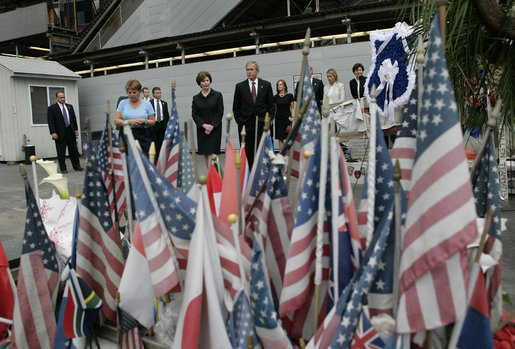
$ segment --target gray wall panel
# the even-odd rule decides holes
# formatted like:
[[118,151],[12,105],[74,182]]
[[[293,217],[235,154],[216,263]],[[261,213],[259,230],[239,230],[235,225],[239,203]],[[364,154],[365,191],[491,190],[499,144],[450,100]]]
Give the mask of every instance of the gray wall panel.
[[[231,58],[137,71],[84,79],[79,82],[79,96],[81,112],[83,123],[86,117],[92,118],[92,130],[100,130],[104,127],[106,104],[107,99],[111,102],[111,109],[113,113],[118,97],[125,94],[124,87],[126,82],[130,79],[139,79],[143,86],[151,88],[155,86],[161,87],[164,100],[171,102],[171,78],[176,78],[177,86],[176,92],[178,111],[181,124],[185,121],[191,119],[191,104],[192,96],[200,91],[195,81],[196,74],[203,69],[211,73],[213,80],[212,88],[223,93],[225,113],[232,113],[232,107],[234,88],[236,83],[245,79],[245,63],[250,60],[256,60],[260,66],[260,72],[259,76],[271,82],[274,87],[277,80],[285,79],[291,92],[293,88],[293,76],[299,74],[302,57],[301,50],[283,52]],[[347,82],[354,77],[350,68],[357,62],[361,62],[365,67],[367,72],[371,61],[369,42],[357,43],[310,49],[309,61],[314,68],[315,73],[322,73],[324,83],[328,83],[325,77],[326,69],[335,68],[339,74],[339,79],[346,85],[346,96],[351,97]],[[231,124],[231,140],[237,145],[237,129],[235,123]]]
[[7,12],[0,14],[0,23],[2,23],[0,34],[0,42],[37,34],[44,33],[48,30],[47,15],[47,6],[46,1],[42,3],[17,9],[17,10]]
[[210,29],[240,1],[236,0],[215,0],[211,1],[197,0],[184,1],[178,0],[166,1],[168,0],[145,0],[142,5],[136,9],[122,26],[109,40],[104,47],[114,47],[164,37],[181,35]]

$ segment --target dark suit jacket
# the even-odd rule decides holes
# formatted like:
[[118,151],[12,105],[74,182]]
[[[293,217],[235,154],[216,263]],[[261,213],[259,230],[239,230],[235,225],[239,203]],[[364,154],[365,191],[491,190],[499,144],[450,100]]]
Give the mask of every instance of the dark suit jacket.
[[357,85],[358,85],[356,80],[355,78],[351,79],[349,83],[351,94],[354,99],[356,99],[360,98],[364,96],[364,86],[366,81],[366,77],[362,76],[360,76],[360,83],[359,94],[358,96]]
[[[314,96],[319,110],[320,112],[323,103],[324,93],[324,85],[322,81],[318,79],[314,78],[313,77],[312,82],[314,92]],[[297,94],[298,86],[300,85],[297,84],[294,96],[296,102],[297,99]]]
[[[50,134],[57,133],[58,137],[58,141],[65,141],[65,130],[66,128],[61,109],[58,103],[54,103],[48,107],[47,116],[48,123]],[[76,117],[73,106],[71,104],[65,103],[69,119],[70,126],[74,134],[78,129]]]
[[256,103],[253,103],[252,98],[251,91],[249,86],[248,79],[236,84],[233,102],[233,113],[235,119],[239,126],[246,124],[250,121],[253,121],[255,116],[259,116],[259,121],[263,122],[267,111],[272,119],[274,110],[273,92],[271,84],[268,81],[258,78]]
[[[166,126],[169,120],[169,112],[167,104],[167,102],[166,102],[161,99],[161,106],[163,122],[164,120]],[[154,99],[150,99],[149,102],[155,110]],[[155,114],[155,118],[157,121],[157,114]]]

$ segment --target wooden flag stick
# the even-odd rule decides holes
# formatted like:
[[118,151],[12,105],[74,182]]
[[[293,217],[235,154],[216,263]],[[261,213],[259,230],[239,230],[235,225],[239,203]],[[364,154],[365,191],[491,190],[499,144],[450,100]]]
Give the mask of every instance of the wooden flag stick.
[[417,72],[417,78],[418,96],[417,115],[420,115],[421,105],[422,107],[423,89],[423,78],[424,68],[425,52],[424,48],[422,35],[419,35],[418,39],[417,50],[417,54],[416,59],[418,71]]
[[448,0],[438,0],[437,2],[439,17],[439,26],[441,37],[442,44],[442,48],[445,55],[446,39],[446,9],[448,2]]
[[128,234],[124,235],[129,238],[129,241],[132,241],[133,226],[132,206],[129,176],[128,169],[126,154],[127,149],[125,143],[123,136],[119,138],[119,146],[121,154],[122,160],[122,167],[125,180],[124,190],[126,199],[127,207],[126,211],[127,213],[127,218],[128,222],[127,224]]
[[503,321],[494,329],[493,334],[495,334],[498,332],[508,324],[511,320],[515,318],[515,311],[511,312],[508,317]]
[[38,182],[37,177],[36,161],[37,159],[35,155],[31,155],[30,158],[33,175],[34,187],[34,192],[36,200],[36,202],[38,206],[38,208],[40,207],[39,190]]
[[[197,178],[199,177],[196,155],[196,149],[195,144],[193,130],[193,126],[192,128],[190,124],[189,131],[189,141],[192,154],[192,157],[194,169],[195,178]],[[189,120],[188,123],[191,123],[191,120]],[[189,128],[185,126],[186,130],[187,129]]]
[[[302,92],[304,84],[304,75],[307,63],[307,56],[309,55],[310,45],[310,28],[308,27],[306,31],[303,47],[302,51],[303,57],[301,65],[301,70],[298,84],[296,89],[297,93],[297,99],[295,105],[295,109],[294,122],[295,124],[299,116],[299,112],[301,108],[302,98]],[[291,147],[290,154],[288,160],[288,164],[286,176],[286,188],[289,189],[290,178],[291,176],[293,156],[293,150]],[[291,131],[287,138],[290,138],[292,131]],[[285,140],[285,145],[287,142]]]
[[370,108],[370,114],[371,118],[370,123],[369,150],[367,174],[367,213],[366,246],[368,247],[372,238],[374,230],[374,216],[375,204],[376,160],[376,141],[377,133],[376,102],[376,88],[373,84],[370,95],[371,99]]
[[498,116],[500,115],[500,111],[502,106],[502,100],[498,99],[493,110],[492,111],[487,123],[487,129],[483,138],[481,146],[479,151],[476,155],[476,157],[471,167],[470,171],[471,179],[474,179],[477,170],[485,149],[487,144],[490,133],[496,128]]
[[107,110],[106,114],[107,122],[107,126],[109,145],[110,154],[109,173],[111,177],[113,190],[114,216],[117,235],[119,236],[118,231],[119,233],[119,221],[117,204],[116,193],[116,181],[114,169],[114,157],[112,137],[112,130],[110,120],[110,102],[108,99],[107,104]]
[[399,288],[399,277],[400,257],[400,253],[402,241],[401,229],[402,221],[401,189],[400,183],[401,177],[401,170],[398,158],[395,163],[393,173],[393,177],[395,184],[395,192],[394,196],[395,210],[395,241],[394,260],[393,283],[393,315],[396,319],[397,309],[398,303],[397,303]]
[[233,236],[236,250],[237,254],[239,271],[240,273],[240,281],[243,288],[246,284],[246,279],[243,264],[243,258],[239,239],[241,235],[237,233],[237,232],[232,226],[233,224],[238,223],[239,226],[241,226],[241,219],[235,214],[231,214],[228,216],[228,220],[231,224],[231,230],[233,232]]

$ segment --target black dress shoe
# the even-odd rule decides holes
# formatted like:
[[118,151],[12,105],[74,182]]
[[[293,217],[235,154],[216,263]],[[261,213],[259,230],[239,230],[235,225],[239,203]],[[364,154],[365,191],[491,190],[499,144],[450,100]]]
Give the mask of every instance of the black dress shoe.
[[61,174],[66,174],[69,172],[66,170],[61,170]]
[[79,168],[75,168],[75,171],[83,171],[83,168],[81,167],[77,167]]

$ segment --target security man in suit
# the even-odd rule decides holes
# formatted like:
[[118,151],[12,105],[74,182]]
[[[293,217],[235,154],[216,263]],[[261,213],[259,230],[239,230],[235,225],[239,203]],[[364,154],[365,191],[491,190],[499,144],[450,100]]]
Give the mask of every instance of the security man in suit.
[[67,173],[67,169],[65,160],[66,150],[67,146],[69,155],[73,168],[77,171],[81,171],[83,170],[80,164],[76,140],[79,135],[78,126],[73,106],[70,104],[65,103],[66,99],[64,91],[58,91],[56,94],[56,103],[49,106],[47,112],[47,117],[49,129],[53,140],[55,141],[59,165],[61,173]]
[[[259,66],[255,61],[251,61],[246,64],[246,71],[247,79],[237,84],[236,83],[233,104],[233,111],[234,117],[238,125],[239,135],[244,125],[246,129],[246,133],[245,144],[248,163],[251,168],[254,160],[254,154],[262,135],[265,117],[267,111],[272,118],[274,107],[272,86],[269,82],[257,77],[259,72]],[[257,122],[257,136],[256,133],[256,120]],[[241,143],[241,135],[240,137],[240,145]]]
[[[313,78],[313,69],[310,65],[309,70],[309,74],[314,93],[314,97],[316,101],[320,114],[321,112],[321,108],[323,103],[324,91],[324,86],[323,82],[319,79]],[[297,100],[297,94],[298,86],[299,86],[297,83],[294,96],[295,100]]]
[[167,102],[161,100],[161,91],[160,87],[154,87],[152,90],[153,99],[149,101],[154,109],[155,113],[155,118],[156,122],[152,130],[152,139],[155,144],[156,151],[155,164],[157,162],[164,137],[169,119],[169,113],[168,109]]

